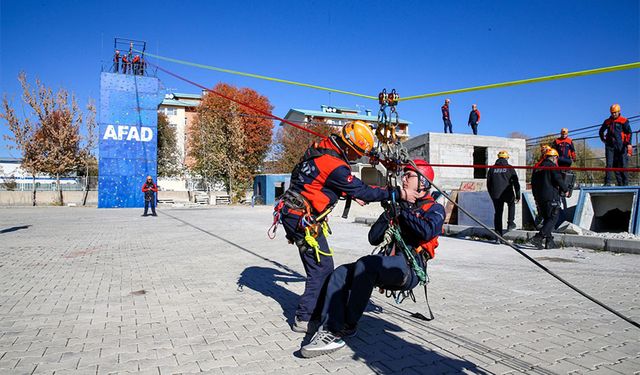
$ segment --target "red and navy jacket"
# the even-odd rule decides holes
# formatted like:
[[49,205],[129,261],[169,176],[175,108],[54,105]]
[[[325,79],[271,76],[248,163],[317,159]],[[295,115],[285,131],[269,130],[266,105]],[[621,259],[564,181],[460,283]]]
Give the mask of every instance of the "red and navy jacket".
[[449,106],[446,104],[445,104],[441,107],[442,115],[443,120],[449,119],[450,118],[449,113]]
[[149,184],[146,182],[145,182],[142,187],[142,192],[146,193],[151,192],[156,192],[158,191],[157,186],[155,183]]
[[476,109],[471,111],[469,116],[468,125],[474,125],[480,122],[480,114],[479,110]]
[[[431,196],[428,195],[414,204],[408,202],[400,201],[400,211],[398,219],[403,239],[407,245],[414,249],[422,248],[428,252],[432,259],[435,255],[434,251],[437,244],[437,239],[441,233],[445,218],[445,208],[440,204],[435,202]],[[369,243],[375,246],[380,244],[384,238],[385,232],[389,225],[390,217],[386,211],[378,219],[371,228],[368,235]]]
[[568,137],[563,139],[564,138],[558,137],[551,146],[559,153],[558,164],[560,166],[571,166],[573,161],[575,161],[576,157],[575,149],[571,138]]
[[342,151],[335,144],[330,136],[313,145],[307,150],[299,163],[292,172],[289,189],[302,195],[309,203],[315,214],[319,214],[335,204],[340,196],[350,196],[368,202],[383,201],[391,198],[390,193],[386,188],[373,187],[365,184],[351,174],[351,169]]
[[600,128],[599,133],[600,139],[604,142],[606,146],[613,147],[619,150],[623,150],[627,145],[631,144],[631,128],[627,119],[620,115],[616,120],[611,117],[606,119]]

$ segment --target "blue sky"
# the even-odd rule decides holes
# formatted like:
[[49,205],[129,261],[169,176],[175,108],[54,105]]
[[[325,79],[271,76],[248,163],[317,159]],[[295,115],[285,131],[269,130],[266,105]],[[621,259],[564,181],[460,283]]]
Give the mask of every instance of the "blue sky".
[[[640,61],[640,1],[468,1],[446,2],[408,1],[136,1],[1,1],[0,89],[19,103],[20,88],[16,78],[21,70],[53,87],[72,90],[83,104],[90,97],[99,99],[99,75],[102,61],[110,62],[115,36],[146,40],[151,53],[227,68],[375,95],[383,88],[395,88],[404,96]],[[624,116],[640,115],[640,70],[631,70],[450,96],[454,132],[471,133],[466,123],[471,104],[477,103],[482,115],[479,134],[504,136],[515,130],[532,136],[557,131],[562,127],[575,128],[600,123],[608,116],[609,105],[620,102]],[[321,104],[350,107],[361,106],[377,111],[377,103],[369,100],[209,71],[163,62],[163,67],[210,87],[221,81],[254,89],[270,98],[276,115],[284,116],[289,108],[319,109]],[[440,109],[444,96],[400,103],[399,114],[414,123],[411,135],[442,130]],[[177,92],[199,92],[197,88],[160,73],[164,87]],[[9,156],[5,141],[0,141],[0,156]]]

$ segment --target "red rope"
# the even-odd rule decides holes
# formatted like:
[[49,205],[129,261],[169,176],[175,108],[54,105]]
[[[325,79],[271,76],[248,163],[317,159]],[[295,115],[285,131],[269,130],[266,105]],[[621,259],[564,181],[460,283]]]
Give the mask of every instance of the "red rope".
[[613,167],[609,168],[603,167],[562,167],[558,166],[554,167],[540,166],[523,166],[501,165],[478,165],[448,164],[429,164],[433,167],[441,167],[464,168],[490,168],[494,169],[498,168],[521,169],[535,169],[558,170],[590,171],[602,171],[625,172],[640,172],[640,168],[625,168]]
[[257,112],[275,119],[299,129],[324,139],[323,135],[305,127],[301,126],[277,116],[273,114],[232,98],[199,84],[181,76],[177,74],[171,72],[157,65],[150,62],[146,62],[150,65],[154,66],[158,69],[174,77],[184,81],[209,92],[236,103],[251,109]]

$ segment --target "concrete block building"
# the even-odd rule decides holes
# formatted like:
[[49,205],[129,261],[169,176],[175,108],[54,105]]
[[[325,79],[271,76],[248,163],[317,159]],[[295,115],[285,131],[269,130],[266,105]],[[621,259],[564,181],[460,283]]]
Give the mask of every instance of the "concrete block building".
[[[510,155],[509,164],[514,165],[526,165],[526,143],[524,139],[518,139],[501,137],[459,134],[433,133],[429,132],[403,142],[411,157],[423,159],[430,163],[437,164],[482,165],[493,165],[497,157],[497,153],[502,150],[508,151]],[[439,167],[435,167],[436,183],[442,188],[448,190],[460,188],[461,183],[470,181],[484,183],[487,175],[487,168]],[[525,170],[516,170],[523,190],[525,186]]]

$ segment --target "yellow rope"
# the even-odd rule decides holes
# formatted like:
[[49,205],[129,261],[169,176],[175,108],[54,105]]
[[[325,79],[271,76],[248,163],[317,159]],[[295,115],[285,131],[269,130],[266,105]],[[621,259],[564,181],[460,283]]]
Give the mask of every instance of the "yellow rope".
[[594,69],[553,75],[533,78],[499,83],[452,90],[419,95],[405,97],[400,99],[400,101],[405,101],[454,94],[489,89],[512,86],[539,82],[583,76],[632,69],[640,68],[640,62],[631,63]]
[[[411,96],[404,97],[399,99],[401,101],[406,101],[461,93],[475,91],[520,85],[555,80],[598,74],[640,68],[640,61],[631,63],[586,70],[518,80],[451,90]],[[162,56],[146,52],[144,52],[145,55],[162,60],[195,67],[237,75],[277,82],[315,89],[360,97],[373,100],[378,100],[378,96],[371,96],[343,90],[334,89],[326,87],[288,80],[216,67]],[[135,52],[143,54],[142,51],[133,49]]]
[[[353,92],[336,89],[294,81],[282,79],[255,74],[237,71],[191,62],[157,55],[146,52],[144,54],[158,59],[176,63],[200,68],[232,74],[265,80],[282,83],[305,87],[326,91],[355,96],[373,100],[377,100],[377,97],[357,93]],[[142,53],[141,51],[135,50],[135,52]]]

